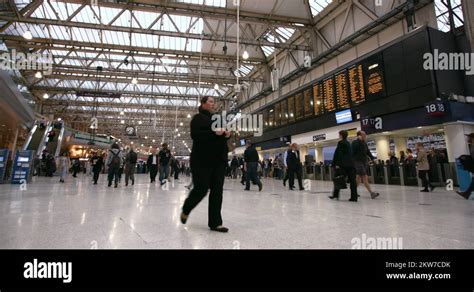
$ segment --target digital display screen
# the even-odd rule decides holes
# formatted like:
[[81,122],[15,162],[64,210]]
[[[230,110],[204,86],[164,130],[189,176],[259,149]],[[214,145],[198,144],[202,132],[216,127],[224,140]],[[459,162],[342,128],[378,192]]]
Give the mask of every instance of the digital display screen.
[[304,116],[307,117],[311,116],[313,113],[313,105],[312,92],[312,88],[308,88],[310,89],[306,89],[303,94],[304,96]]
[[29,157],[19,157],[18,160],[18,162],[29,162]]
[[288,99],[288,120],[290,123],[295,121],[295,98],[294,96],[290,96]]
[[350,109],[348,109],[343,111],[337,112],[335,114],[337,124],[345,123],[350,122],[352,122],[352,114]]
[[324,95],[323,93],[324,99],[324,111],[327,112],[331,112],[335,110],[336,108],[335,101],[334,82],[334,78],[332,77],[323,81],[323,85]]
[[323,96],[322,83],[318,83],[313,86],[313,101],[314,113],[315,115],[319,115],[323,113]]
[[3,162],[4,161],[4,157],[0,157],[0,162]]
[[269,127],[273,127],[275,126],[274,123],[274,108],[272,107],[268,109],[268,121]]
[[245,139],[240,139],[240,146],[245,146],[246,142],[245,143]]
[[281,116],[281,108],[280,103],[276,103],[274,107],[274,120],[275,126],[280,126]]
[[375,55],[364,62],[364,77],[366,93],[366,97],[374,98],[383,96],[385,93],[384,77],[382,65],[383,66],[382,55]]
[[296,120],[300,120],[300,119],[304,118],[304,110],[303,95],[302,93],[295,95],[295,114]]
[[286,98],[285,100],[284,100],[280,102],[281,112],[281,125],[286,125],[288,120],[288,106]]
[[351,101],[353,105],[356,105],[361,103],[365,101],[365,93],[363,77],[363,70],[362,65],[358,64],[360,65],[353,66],[348,69],[349,85],[349,89]]
[[350,108],[350,103],[348,93],[347,71],[343,71],[335,75],[336,88],[337,104],[337,108],[340,109]]

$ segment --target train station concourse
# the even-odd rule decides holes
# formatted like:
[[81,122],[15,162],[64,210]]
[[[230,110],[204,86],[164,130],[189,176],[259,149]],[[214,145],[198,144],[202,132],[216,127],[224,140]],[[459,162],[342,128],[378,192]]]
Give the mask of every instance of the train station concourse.
[[474,249],[474,1],[462,0],[122,0],[0,0],[0,249]]

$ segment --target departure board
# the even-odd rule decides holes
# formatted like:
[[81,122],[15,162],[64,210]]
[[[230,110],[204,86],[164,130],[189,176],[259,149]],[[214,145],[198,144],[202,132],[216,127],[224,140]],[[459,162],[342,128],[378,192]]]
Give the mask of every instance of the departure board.
[[280,126],[281,122],[281,107],[280,103],[276,103],[274,107],[274,113],[275,125],[276,127]]
[[286,125],[288,120],[288,111],[287,100],[285,99],[280,102],[281,114],[281,119],[280,121],[281,125]]
[[269,128],[271,128],[275,126],[274,123],[274,108],[272,107],[271,106],[268,110],[268,120]]
[[308,88],[303,92],[304,98],[304,117],[306,118],[312,116],[313,112],[313,106],[312,101],[313,103],[312,96],[312,88]]
[[288,99],[288,122],[291,123],[295,121],[295,98],[294,96],[290,96]]
[[348,94],[348,90],[347,71],[345,70],[335,75],[336,92],[337,108],[339,109],[343,109],[350,108],[350,103]]
[[323,81],[323,85],[324,95],[323,93],[324,99],[324,112],[331,112],[336,110],[335,98],[334,85],[334,76]]
[[323,87],[322,83],[318,82],[319,83],[314,84],[313,89],[313,101],[314,113],[316,116],[324,113],[323,106]]
[[371,57],[364,61],[364,75],[366,94],[367,98],[375,98],[380,97],[385,95],[384,77],[383,70],[383,59],[381,54],[378,54]]
[[296,120],[300,120],[304,118],[304,108],[303,97],[303,93],[300,93],[295,96],[295,116]]
[[361,103],[365,101],[365,92],[363,78],[363,68],[361,64],[348,68],[349,87],[350,97],[352,105],[356,105]]

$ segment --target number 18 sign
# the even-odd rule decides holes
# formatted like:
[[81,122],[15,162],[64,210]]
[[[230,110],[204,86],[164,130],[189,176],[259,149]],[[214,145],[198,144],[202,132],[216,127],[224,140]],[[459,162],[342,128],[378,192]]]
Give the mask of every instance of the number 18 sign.
[[447,108],[446,104],[440,101],[434,101],[436,102],[432,102],[425,105],[425,109],[428,115],[435,116],[442,116],[447,114]]

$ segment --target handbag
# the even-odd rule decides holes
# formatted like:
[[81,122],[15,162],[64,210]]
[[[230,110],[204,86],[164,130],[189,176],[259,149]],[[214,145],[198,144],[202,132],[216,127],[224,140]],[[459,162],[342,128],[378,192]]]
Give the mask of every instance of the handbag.
[[333,179],[334,185],[334,189],[340,190],[341,189],[347,189],[346,178],[346,176],[340,171],[336,170],[335,176]]

